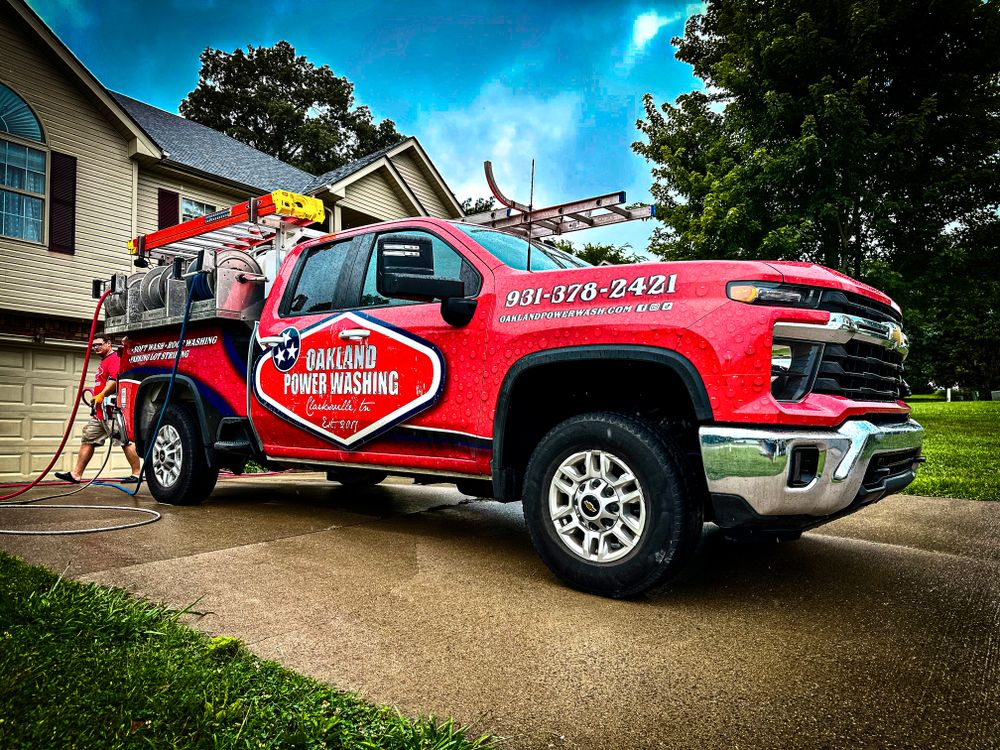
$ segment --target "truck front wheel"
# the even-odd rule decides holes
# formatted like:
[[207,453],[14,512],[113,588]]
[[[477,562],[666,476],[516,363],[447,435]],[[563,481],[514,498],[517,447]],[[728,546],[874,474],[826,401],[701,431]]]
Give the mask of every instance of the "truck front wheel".
[[178,404],[170,404],[164,414],[159,429],[153,439],[152,451],[144,471],[152,495],[158,502],[179,505],[192,505],[201,503],[213,490],[218,478],[218,467],[210,465],[206,457],[199,427],[196,418],[189,410]]
[[639,594],[678,571],[699,543],[704,511],[682,452],[673,439],[645,420],[617,414],[600,412],[577,416],[560,423],[544,437],[532,455],[526,471],[523,506],[527,526],[536,551],[556,576],[572,587],[590,593],[618,598]]

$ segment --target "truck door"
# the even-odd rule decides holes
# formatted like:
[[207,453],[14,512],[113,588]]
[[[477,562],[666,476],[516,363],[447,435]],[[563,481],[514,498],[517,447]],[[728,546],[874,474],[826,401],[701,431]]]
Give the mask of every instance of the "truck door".
[[306,358],[300,358],[302,335],[346,307],[346,294],[353,264],[356,260],[357,244],[354,238],[318,246],[290,254],[279,270],[279,277],[274,286],[275,290],[267,299],[251,345],[252,358],[248,374],[248,411],[255,431],[267,456],[302,455],[304,448],[314,443],[304,416],[310,411],[309,381],[305,377]]
[[[440,302],[418,302],[382,297],[375,286],[377,240],[398,237],[404,242],[418,236],[431,242],[435,276],[463,280],[467,297],[479,298],[490,273],[476,258],[465,258],[450,240],[426,227],[371,233],[357,237],[339,268],[337,289],[329,293],[337,310],[316,309],[309,289],[310,265],[318,262],[315,258],[300,258],[301,271],[290,282],[288,315],[261,323],[261,335],[282,337],[273,350],[255,370],[254,422],[270,417],[268,431],[275,429],[281,440],[267,440],[260,425],[258,431],[269,455],[307,462],[310,458],[340,464],[372,465],[473,474],[488,474],[491,439],[482,426],[491,422],[482,405],[488,310],[480,304],[468,325],[453,326],[443,320]],[[277,427],[275,417],[286,424]]]

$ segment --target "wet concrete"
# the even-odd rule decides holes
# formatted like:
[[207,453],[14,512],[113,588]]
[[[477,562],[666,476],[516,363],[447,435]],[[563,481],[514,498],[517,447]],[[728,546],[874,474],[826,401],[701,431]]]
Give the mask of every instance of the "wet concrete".
[[[348,490],[311,476],[223,481],[208,503],[194,508],[156,506],[144,492],[135,503],[164,513],[158,523],[121,532],[67,537],[0,537],[0,549],[82,579],[120,586],[179,608],[194,603],[193,624],[209,632],[240,636],[260,655],[409,713],[451,715],[477,730],[502,734],[511,748],[1000,748],[1000,504],[899,496],[806,535],[797,543],[768,546],[733,545],[708,526],[695,561],[681,579],[636,601],[618,602],[579,594],[558,584],[531,550],[519,506],[466,498],[450,487],[418,487],[394,481],[366,491]],[[0,512],[0,527],[59,525],[58,515]],[[71,524],[122,523],[121,514],[90,510]],[[82,492],[87,503],[121,502],[114,491]]]

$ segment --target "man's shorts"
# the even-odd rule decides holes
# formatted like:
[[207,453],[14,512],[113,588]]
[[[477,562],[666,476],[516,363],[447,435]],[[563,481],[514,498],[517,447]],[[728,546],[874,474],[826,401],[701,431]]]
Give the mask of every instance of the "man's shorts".
[[[102,446],[109,436],[110,424],[104,423],[93,417],[86,424],[83,429],[82,440],[83,444],[95,446]],[[122,443],[117,438],[112,440],[112,445],[120,446]]]

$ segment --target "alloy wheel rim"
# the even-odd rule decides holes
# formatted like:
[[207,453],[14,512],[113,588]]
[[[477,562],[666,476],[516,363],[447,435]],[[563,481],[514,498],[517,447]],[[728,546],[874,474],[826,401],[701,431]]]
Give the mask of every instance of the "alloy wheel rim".
[[556,469],[549,486],[548,505],[550,520],[560,542],[578,557],[592,563],[611,563],[628,555],[640,541],[647,522],[646,502],[642,487],[634,473],[625,461],[611,452],[600,450],[589,450],[575,453],[563,460]]
[[161,427],[154,443],[152,459],[154,474],[159,484],[164,487],[169,487],[176,483],[181,473],[183,458],[183,448],[180,436],[176,428],[168,424]]

